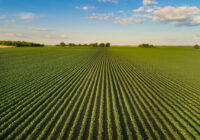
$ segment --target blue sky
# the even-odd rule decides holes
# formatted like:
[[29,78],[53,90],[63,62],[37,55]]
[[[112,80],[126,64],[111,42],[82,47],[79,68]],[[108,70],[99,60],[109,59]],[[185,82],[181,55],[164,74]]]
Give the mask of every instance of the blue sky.
[[135,45],[143,43],[149,43],[157,45],[192,45],[200,43],[200,0],[33,0],[0,0],[0,40],[21,40],[37,42],[48,44],[55,44],[63,41],[67,43],[72,42],[79,43],[102,42],[111,42],[111,44],[122,45]]

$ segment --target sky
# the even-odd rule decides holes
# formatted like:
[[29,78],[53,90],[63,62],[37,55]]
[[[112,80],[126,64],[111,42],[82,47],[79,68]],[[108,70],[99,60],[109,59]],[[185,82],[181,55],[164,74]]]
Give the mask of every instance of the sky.
[[81,43],[104,42],[109,42],[114,45],[137,45],[143,43],[148,43],[156,45],[189,45],[200,44],[200,0],[0,0],[0,40],[19,40],[50,44],[57,44],[63,41],[67,43]]

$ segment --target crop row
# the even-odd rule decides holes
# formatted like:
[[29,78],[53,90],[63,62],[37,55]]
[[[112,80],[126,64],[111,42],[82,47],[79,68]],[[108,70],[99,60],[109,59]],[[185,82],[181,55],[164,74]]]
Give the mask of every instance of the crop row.
[[[35,80],[29,82],[34,86],[30,90],[23,86],[24,83],[14,85],[13,89],[2,90],[9,93],[6,100],[1,101],[0,116],[0,139],[37,139],[41,140],[48,139],[52,140],[57,139],[140,139],[199,139],[200,133],[200,113],[198,89],[186,86],[175,80],[168,78],[158,70],[152,69],[150,65],[138,64],[129,60],[121,54],[114,52],[110,49],[104,48],[98,49],[88,56],[80,54],[72,61],[66,60],[66,66],[63,60],[54,70],[42,76],[37,75]],[[55,62],[60,61],[66,57],[62,55]],[[3,97],[7,95],[2,93],[0,96]]]

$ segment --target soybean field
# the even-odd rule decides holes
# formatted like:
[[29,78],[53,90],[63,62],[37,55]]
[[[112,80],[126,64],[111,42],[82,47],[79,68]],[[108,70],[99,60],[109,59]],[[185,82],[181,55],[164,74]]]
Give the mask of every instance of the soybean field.
[[53,47],[44,47],[42,48],[4,48],[0,49],[0,140],[24,140],[28,139],[35,140],[62,140],[87,139],[112,140],[121,139],[140,140],[144,139],[163,140],[200,140],[200,51],[187,47],[180,47],[136,48],[105,48],[73,47],[69,48]]

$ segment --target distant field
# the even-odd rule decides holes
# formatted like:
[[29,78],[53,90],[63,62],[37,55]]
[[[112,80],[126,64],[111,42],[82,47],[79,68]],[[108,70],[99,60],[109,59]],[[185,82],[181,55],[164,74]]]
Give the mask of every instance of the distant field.
[[123,46],[117,45],[113,45],[110,47],[117,48],[135,48],[139,46]]
[[0,48],[11,48],[16,46],[12,46],[0,45]]
[[58,139],[145,139],[171,139],[200,140],[200,51],[189,47],[159,48],[144,49],[140,48],[72,48],[50,47],[44,47],[42,48],[8,48],[0,49],[0,139],[18,139],[22,140],[29,139],[37,139],[42,140],[49,139],[53,140]]

